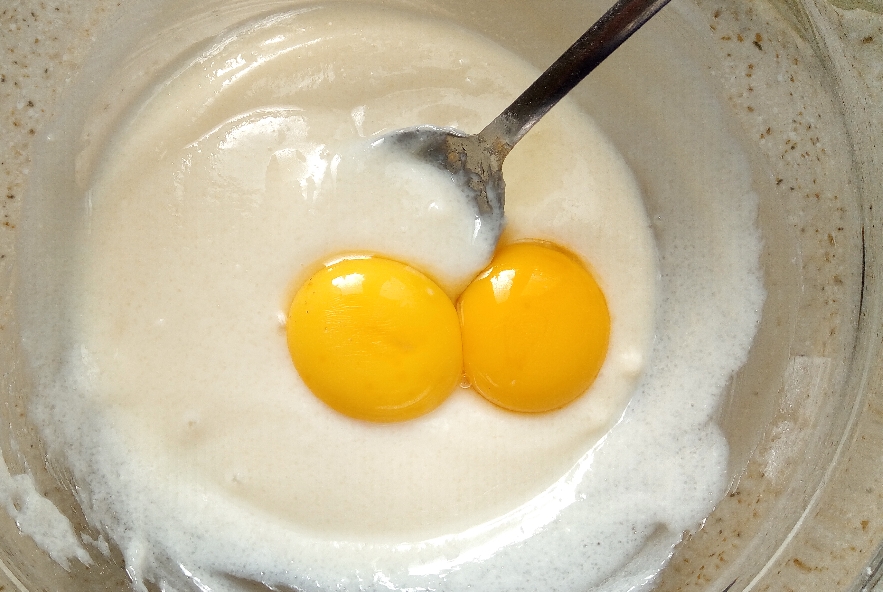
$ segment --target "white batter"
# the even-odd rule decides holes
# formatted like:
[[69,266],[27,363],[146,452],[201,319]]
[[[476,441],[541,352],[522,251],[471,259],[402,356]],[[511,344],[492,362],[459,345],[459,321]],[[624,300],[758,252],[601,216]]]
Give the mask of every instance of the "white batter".
[[[654,247],[635,182],[623,162],[586,116],[567,104],[557,107],[512,153],[506,163],[508,238],[548,239],[582,255],[597,274],[607,297],[613,323],[608,359],[589,395],[556,413],[532,416],[502,412],[468,390],[459,390],[434,413],[399,425],[372,425],[336,415],[308,392],[295,373],[285,344],[284,315],[293,292],[322,262],[343,252],[379,252],[423,269],[455,295],[488,257],[488,246],[472,242],[472,211],[448,191],[424,170],[403,160],[365,157],[364,146],[379,132],[426,123],[477,132],[535,77],[535,72],[501,49],[460,29],[398,13],[341,7],[276,16],[248,26],[187,63],[140,104],[109,147],[91,189],[80,265],[72,285],[75,339],[54,403],[41,412],[48,438],[64,444],[89,520],[121,548],[135,586],[191,578],[214,590],[238,590],[237,577],[314,591],[338,584],[343,589],[583,590],[618,572],[625,583],[657,568],[680,532],[696,525],[723,491],[727,445],[710,419],[725,379],[744,361],[762,298],[750,212],[731,213],[732,257],[747,259],[712,277],[699,245],[678,245],[682,275],[664,276],[659,299]],[[708,311],[708,282],[723,295],[724,331],[717,311]],[[634,400],[620,423],[610,429],[634,393]]]

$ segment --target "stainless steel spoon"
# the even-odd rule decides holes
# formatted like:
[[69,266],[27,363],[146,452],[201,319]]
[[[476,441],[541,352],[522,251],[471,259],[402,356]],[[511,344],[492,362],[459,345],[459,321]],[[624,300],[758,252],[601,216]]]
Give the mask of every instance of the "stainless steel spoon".
[[502,231],[505,188],[502,172],[503,161],[515,145],[547,112],[620,45],[670,1],[668,0],[619,0],[527,89],[507,108],[478,134],[470,135],[451,128],[444,129],[426,125],[403,129],[391,133],[376,142],[396,146],[451,174],[455,183],[461,186],[467,198],[475,202],[477,210],[474,238],[486,237],[495,245]]

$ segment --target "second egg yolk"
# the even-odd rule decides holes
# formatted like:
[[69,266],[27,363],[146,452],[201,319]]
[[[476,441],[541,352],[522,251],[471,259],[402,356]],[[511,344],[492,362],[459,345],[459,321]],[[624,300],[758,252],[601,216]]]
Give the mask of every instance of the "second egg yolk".
[[563,407],[584,393],[595,379],[605,359],[609,340],[611,321],[605,297],[591,273],[575,256],[548,243],[527,242],[513,244],[499,250],[488,268],[461,295],[458,304],[462,335],[465,371],[474,388],[493,403],[510,410],[524,412],[545,412]]
[[288,345],[295,366],[303,381],[317,397],[336,410],[354,418],[384,422],[407,420],[431,411],[448,397],[460,380],[462,373],[461,339],[456,309],[444,291],[425,275],[407,265],[379,257],[343,259],[317,272],[298,291],[291,306],[287,326]]

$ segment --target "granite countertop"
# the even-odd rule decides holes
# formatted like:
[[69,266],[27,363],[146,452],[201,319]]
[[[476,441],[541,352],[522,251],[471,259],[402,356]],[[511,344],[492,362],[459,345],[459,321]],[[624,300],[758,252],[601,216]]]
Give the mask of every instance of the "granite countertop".
[[11,1],[0,10],[0,104],[0,185],[2,189],[2,226],[0,230],[0,273],[9,273],[9,266],[2,261],[11,248],[19,215],[21,198],[29,172],[31,146],[39,130],[54,114],[54,107],[62,93],[75,76],[98,30],[106,26],[120,2],[105,0],[86,1],[68,0],[51,2],[35,0]]

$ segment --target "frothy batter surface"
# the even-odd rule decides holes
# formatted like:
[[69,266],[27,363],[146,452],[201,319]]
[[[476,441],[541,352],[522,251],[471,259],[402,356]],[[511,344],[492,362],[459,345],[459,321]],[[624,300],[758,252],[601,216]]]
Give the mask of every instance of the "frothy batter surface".
[[[376,133],[421,122],[475,129],[532,74],[521,63],[481,40],[442,27],[427,29],[417,22],[355,11],[323,11],[259,25],[175,76],[133,119],[110,152],[94,188],[82,279],[84,348],[100,372],[91,392],[145,458],[164,459],[180,477],[224,492],[321,538],[442,535],[490,519],[526,502],[564,474],[621,412],[643,366],[652,331],[653,253],[636,188],[622,162],[585,119],[567,108],[526,143],[527,157],[512,157],[509,194],[515,237],[554,238],[581,253],[601,274],[617,320],[610,361],[592,396],[565,411],[537,417],[501,412],[471,392],[459,391],[437,413],[400,425],[376,425],[355,421],[331,412],[303,386],[290,361],[282,326],[293,289],[316,265],[342,252],[379,252],[428,271],[455,294],[489,261],[490,249],[471,243],[473,219],[465,201],[432,169],[368,146]],[[536,225],[547,207],[567,216],[549,229]],[[614,272],[620,257],[632,262],[629,273]],[[457,52],[441,50],[455,34]],[[388,39],[391,26],[401,30],[394,41]]]
[[[145,98],[109,145],[88,193],[89,209],[73,294],[75,344],[63,370],[62,415],[48,404],[41,413],[52,439],[63,442],[90,521],[121,548],[135,584],[195,578],[213,590],[238,590],[237,577],[312,590],[338,584],[347,590],[427,587],[446,590],[584,589],[608,578],[644,547],[643,560],[621,572],[638,572],[663,560],[677,534],[695,524],[722,493],[727,445],[710,419],[724,380],[742,363],[753,333],[762,292],[751,256],[714,277],[709,258],[684,224],[684,243],[675,242],[658,298],[655,250],[636,184],[622,160],[585,115],[569,104],[557,107],[506,159],[508,239],[548,239],[581,255],[597,275],[611,311],[612,331],[607,361],[589,393],[561,411],[535,416],[506,413],[463,388],[433,413],[407,423],[377,426],[337,415],[309,393],[295,373],[285,344],[284,313],[298,284],[327,259],[346,252],[378,252],[422,269],[455,296],[488,256],[488,246],[473,243],[471,211],[439,185],[418,166],[365,151],[370,139],[381,132],[422,123],[477,132],[534,78],[536,72],[500,48],[458,28],[400,13],[339,6],[276,16],[246,26],[190,60]],[[750,208],[729,214],[727,257],[756,252]],[[610,430],[634,394],[623,421]]]

